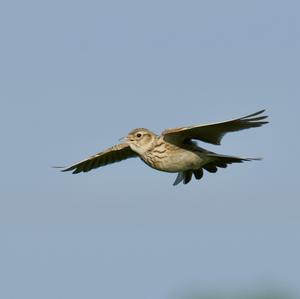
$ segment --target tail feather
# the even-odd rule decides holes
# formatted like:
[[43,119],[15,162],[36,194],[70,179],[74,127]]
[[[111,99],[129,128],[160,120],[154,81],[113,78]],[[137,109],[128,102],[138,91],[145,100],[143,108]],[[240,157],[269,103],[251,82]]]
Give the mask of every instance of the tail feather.
[[216,158],[216,161],[210,162],[215,164],[219,162],[222,163],[230,164],[233,163],[240,163],[246,161],[258,160],[262,160],[262,158],[256,158],[258,157],[252,158],[248,158],[232,156],[218,154],[212,153],[207,153],[208,158],[209,157]]
[[228,164],[239,163],[241,163],[247,161],[262,160],[262,158],[244,158],[232,156],[222,155],[217,154],[213,153],[209,153],[208,156],[215,158],[213,161],[208,163],[204,165],[200,168],[195,170],[188,170],[183,172],[179,172],[174,183],[173,184],[174,186],[179,184],[179,183],[183,182],[183,184],[188,184],[191,180],[193,174],[196,179],[199,180],[203,177],[203,169],[211,173],[213,173],[217,172],[218,168],[226,168]]

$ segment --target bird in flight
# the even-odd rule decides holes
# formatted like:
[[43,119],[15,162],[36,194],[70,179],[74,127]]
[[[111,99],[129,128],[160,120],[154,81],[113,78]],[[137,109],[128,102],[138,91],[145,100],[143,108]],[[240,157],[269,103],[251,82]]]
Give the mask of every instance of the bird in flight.
[[145,128],[138,128],[133,130],[124,138],[124,142],[111,147],[84,160],[63,169],[62,172],[71,171],[75,174],[83,172],[87,172],[93,169],[124,160],[130,158],[138,157],[149,166],[157,170],[172,173],[178,173],[173,185],[177,185],[182,181],[184,185],[190,182],[193,175],[199,181],[203,175],[203,170],[213,173],[217,172],[217,168],[226,168],[228,164],[237,163],[241,163],[245,161],[260,160],[260,158],[244,158],[233,156],[218,154],[207,150],[199,146],[194,140],[198,140],[220,146],[223,136],[228,133],[261,126],[269,122],[265,120],[267,116],[262,114],[266,111],[262,110],[257,112],[243,117],[216,123],[167,129],[158,135]]

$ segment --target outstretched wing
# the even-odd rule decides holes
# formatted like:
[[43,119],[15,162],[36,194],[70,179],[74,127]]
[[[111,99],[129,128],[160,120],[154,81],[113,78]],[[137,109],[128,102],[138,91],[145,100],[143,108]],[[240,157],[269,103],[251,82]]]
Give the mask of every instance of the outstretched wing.
[[124,143],[123,144],[119,144],[112,147],[106,150],[77,163],[66,168],[62,170],[63,172],[67,171],[71,171],[75,174],[82,172],[87,172],[93,169],[110,164],[133,157],[139,156],[133,151],[131,149],[128,144]]
[[239,118],[223,122],[209,124],[196,126],[184,127],[180,128],[168,129],[162,132],[164,139],[170,142],[178,143],[193,139],[199,140],[217,145],[220,145],[222,139],[225,134],[229,132],[233,132],[237,131],[261,126],[269,122],[265,121],[268,116],[257,116],[262,114],[266,110],[262,110],[255,113]]

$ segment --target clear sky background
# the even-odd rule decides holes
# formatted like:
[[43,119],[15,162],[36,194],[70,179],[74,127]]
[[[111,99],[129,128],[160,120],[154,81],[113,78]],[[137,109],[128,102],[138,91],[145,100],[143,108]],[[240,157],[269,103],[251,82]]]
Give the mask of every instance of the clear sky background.
[[[158,299],[173,298],[191,291],[208,292],[229,292],[275,288],[300,295],[299,144],[299,102],[300,36],[299,1],[207,1],[69,1],[30,1],[2,1],[0,5],[0,102],[1,161],[0,216],[0,297],[9,299],[98,298]],[[136,127],[146,127],[158,133],[165,128],[225,120],[254,112],[263,108],[267,109],[271,124],[262,128],[227,135],[221,147],[206,145],[218,153],[265,157],[263,161],[234,165],[215,174],[206,173],[202,181],[192,181],[189,185],[171,186],[176,175],[158,172],[147,167],[136,158],[78,176],[51,169],[52,165],[68,165],[117,143],[120,138]]]

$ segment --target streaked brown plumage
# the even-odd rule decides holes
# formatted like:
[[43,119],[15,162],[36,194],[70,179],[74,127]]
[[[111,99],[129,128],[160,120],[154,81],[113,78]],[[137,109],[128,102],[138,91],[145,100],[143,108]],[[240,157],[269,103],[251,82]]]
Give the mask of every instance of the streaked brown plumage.
[[237,163],[254,160],[260,160],[257,158],[244,158],[217,154],[204,149],[198,146],[194,140],[198,140],[216,145],[220,145],[223,136],[227,133],[261,126],[267,123],[266,116],[261,114],[266,110],[263,110],[244,117],[222,122],[204,125],[192,126],[164,130],[160,136],[144,128],[137,128],[130,132],[125,139],[124,143],[119,144],[64,169],[61,171],[71,171],[74,173],[86,172],[93,169],[133,157],[140,157],[148,166],[161,171],[178,173],[177,177],[174,183],[175,186],[181,182],[185,184],[189,183],[193,174],[197,180],[203,178],[203,169],[214,174],[218,168],[226,168],[228,164]]

